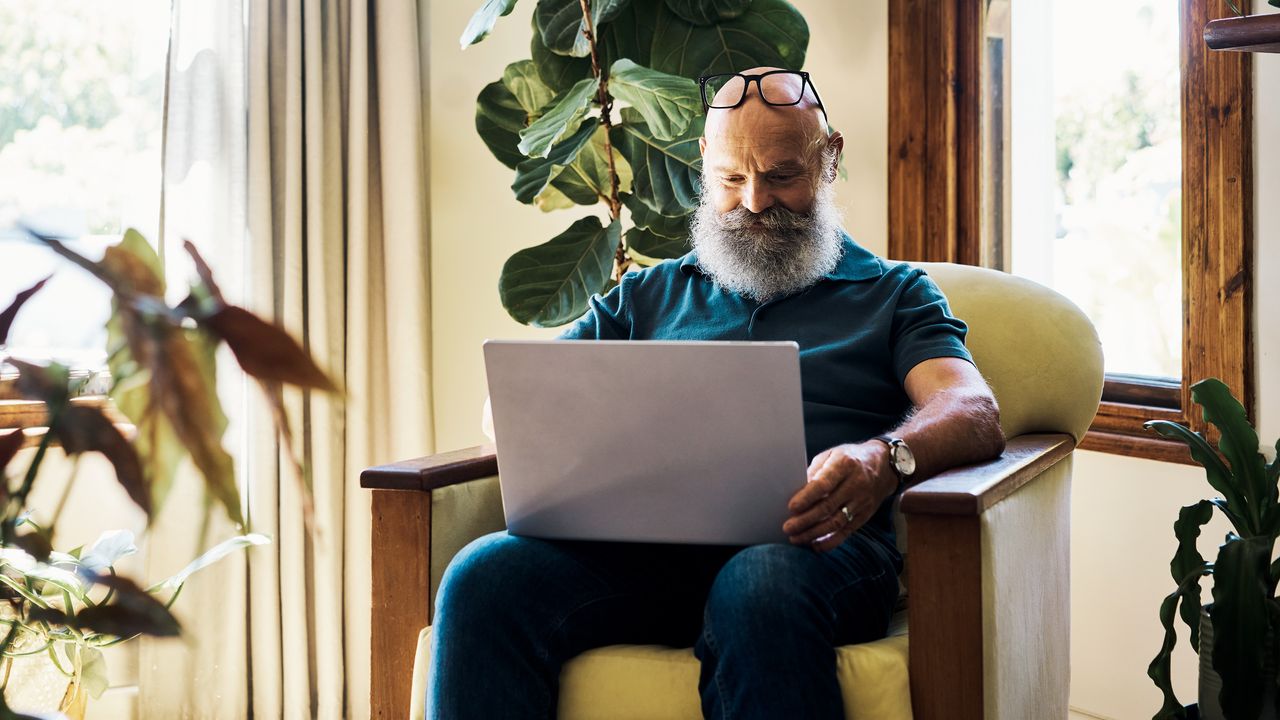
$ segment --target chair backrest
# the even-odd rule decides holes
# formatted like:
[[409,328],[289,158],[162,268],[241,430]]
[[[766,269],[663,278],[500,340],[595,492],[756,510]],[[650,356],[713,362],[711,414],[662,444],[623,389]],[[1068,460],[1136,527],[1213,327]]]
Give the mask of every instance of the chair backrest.
[[966,341],[978,367],[990,385],[999,404],[1002,426],[1007,438],[1034,432],[1068,432],[1079,444],[1096,414],[1102,390],[1103,358],[1100,342],[1091,322],[1081,309],[1061,294],[1032,281],[990,269],[947,263],[912,263],[925,270],[945,294],[954,315],[968,323],[969,331]]

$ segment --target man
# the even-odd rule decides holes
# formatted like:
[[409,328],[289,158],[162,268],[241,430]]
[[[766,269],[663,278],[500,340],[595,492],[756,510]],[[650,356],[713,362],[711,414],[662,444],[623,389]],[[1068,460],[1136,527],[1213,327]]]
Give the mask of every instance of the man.
[[539,540],[494,533],[470,543],[448,567],[437,601],[428,692],[428,709],[435,718],[554,718],[562,663],[586,649],[623,642],[693,646],[701,664],[700,690],[704,715],[715,718],[843,718],[834,647],[883,637],[897,596],[901,558],[894,545],[891,502],[902,487],[955,465],[998,456],[1004,444],[994,399],[963,345],[964,323],[950,316],[943,295],[921,270],[875,257],[842,233],[832,195],[843,139],[827,129],[824,110],[806,74],[760,68],[712,79],[704,90],[703,192],[691,231],[694,250],[684,258],[628,275],[561,336],[570,339],[796,340],[800,347],[809,482],[790,501],[784,529],[791,543],[734,548]]

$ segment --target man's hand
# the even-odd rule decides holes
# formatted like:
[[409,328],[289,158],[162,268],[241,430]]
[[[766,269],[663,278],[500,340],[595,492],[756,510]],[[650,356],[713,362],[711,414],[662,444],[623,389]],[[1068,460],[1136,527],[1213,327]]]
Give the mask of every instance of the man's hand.
[[[790,518],[782,525],[792,543],[798,545],[811,544],[816,550],[829,551],[838,546],[871,518],[882,502],[897,489],[898,479],[889,462],[887,447],[879,441],[872,440],[859,444],[847,444],[834,447],[817,455],[808,468],[808,482],[789,502]],[[841,508],[847,508],[851,519],[847,518]]]

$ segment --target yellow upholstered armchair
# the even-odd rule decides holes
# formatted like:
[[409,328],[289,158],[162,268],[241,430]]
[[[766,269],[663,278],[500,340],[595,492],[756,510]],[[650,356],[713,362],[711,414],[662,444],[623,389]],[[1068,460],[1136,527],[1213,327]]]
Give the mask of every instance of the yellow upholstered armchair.
[[[900,501],[899,539],[908,551],[907,602],[886,639],[837,649],[838,667],[847,717],[874,719],[1066,718],[1069,680],[1069,492],[1073,450],[1096,413],[1102,387],[1102,356],[1095,330],[1080,310],[1057,293],[1029,281],[998,272],[960,265],[922,264],[948,297],[954,314],[969,323],[968,345],[998,399],[1008,446],[1000,459],[948,471],[906,491]],[[362,486],[373,490],[373,588],[372,703],[377,718],[421,717],[429,628],[435,592],[447,562],[470,540],[504,526],[493,448],[481,447],[367,469],[361,475]],[[589,651],[571,661],[561,674],[561,718],[699,718],[698,664],[690,649],[649,646],[613,646]]]

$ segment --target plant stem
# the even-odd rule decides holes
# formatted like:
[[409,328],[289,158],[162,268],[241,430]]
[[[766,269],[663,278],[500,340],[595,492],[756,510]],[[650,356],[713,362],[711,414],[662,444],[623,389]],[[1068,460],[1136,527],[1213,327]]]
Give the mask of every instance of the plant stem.
[[[621,205],[619,194],[619,181],[609,135],[612,125],[611,117],[612,99],[608,92],[608,78],[600,66],[595,32],[591,16],[589,0],[579,0],[583,15],[583,33],[590,45],[590,56],[593,74],[599,80],[597,100],[601,107],[600,123],[605,128],[604,139],[604,150],[608,162],[610,182],[610,195],[607,199],[609,206],[611,219],[616,222],[620,219]],[[614,279],[620,281],[630,262],[625,244],[620,240],[615,252]]]

